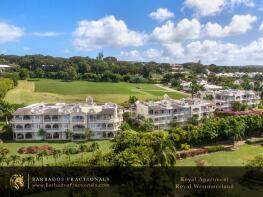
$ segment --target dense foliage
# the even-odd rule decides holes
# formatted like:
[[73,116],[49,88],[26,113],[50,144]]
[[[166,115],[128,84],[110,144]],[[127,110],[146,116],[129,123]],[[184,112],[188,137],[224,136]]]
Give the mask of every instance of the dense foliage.
[[8,91],[14,87],[14,83],[13,80],[9,79],[0,79],[0,99],[4,98],[5,94],[6,96],[7,91]]
[[113,57],[109,57],[103,58],[103,54],[94,59],[87,57],[81,57],[77,56],[69,58],[51,57],[52,56],[34,55],[19,56],[11,55],[0,55],[0,63],[4,61],[6,64],[20,65],[15,67],[15,71],[19,73],[20,79],[25,79],[30,76],[32,78],[47,78],[56,79],[71,80],[80,79],[92,81],[100,81],[113,82],[124,81],[134,83],[138,83],[151,82],[152,79],[151,74],[161,74],[165,72],[169,72],[170,68],[169,64],[160,64],[153,62],[144,63],[134,62],[119,61]]

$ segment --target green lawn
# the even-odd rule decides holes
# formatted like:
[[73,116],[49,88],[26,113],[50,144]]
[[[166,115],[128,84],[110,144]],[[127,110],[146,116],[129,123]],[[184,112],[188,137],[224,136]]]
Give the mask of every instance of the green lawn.
[[[35,156],[35,154],[21,154],[17,153],[18,149],[22,147],[33,146],[39,146],[48,145],[53,147],[54,148],[62,150],[64,146],[73,145],[77,143],[71,142],[60,142],[62,143],[56,142],[8,142],[6,143],[0,144],[0,147],[4,147],[8,148],[10,152],[7,155],[7,157],[11,155],[15,155],[16,154],[22,157],[33,156]],[[96,141],[99,144],[101,152],[105,153],[109,152],[113,143],[109,140],[103,140],[99,141]],[[53,157],[51,156],[46,157],[48,158],[44,158],[44,165],[50,164],[55,162]],[[71,155],[71,161],[82,159],[82,153],[77,154]],[[58,162],[68,161],[68,158],[63,154],[59,159],[58,157],[57,162]],[[83,154],[83,158],[87,158],[91,156],[93,153],[89,152],[90,153],[85,153]],[[88,146],[95,141],[89,141],[84,143],[88,145]],[[37,159],[35,165],[37,166],[41,165],[41,161],[40,163]]]
[[209,166],[244,166],[247,162],[249,160],[254,158],[255,156],[263,154],[263,146],[261,145],[248,145],[247,144],[240,146],[237,150],[231,151],[225,151],[207,154],[208,155],[198,156],[182,160],[178,160],[176,165],[179,166],[196,166],[196,161],[200,160],[204,160],[207,164]]
[[39,102],[50,102],[48,103],[63,102],[71,103],[74,102],[84,102],[87,96],[92,96],[96,102],[100,103],[109,102],[114,102],[120,104],[128,100],[129,96],[133,95],[138,97],[141,100],[154,99],[158,99],[162,98],[164,94],[168,94],[170,96],[175,99],[178,99],[189,96],[187,94],[180,92],[174,91],[168,91],[161,88],[157,87],[153,84],[142,84],[120,83],[115,83],[93,82],[82,81],[64,82],[57,80],[51,80],[43,79],[39,81],[19,81],[18,87],[8,92],[5,98],[5,100],[11,103],[20,103],[29,104]]

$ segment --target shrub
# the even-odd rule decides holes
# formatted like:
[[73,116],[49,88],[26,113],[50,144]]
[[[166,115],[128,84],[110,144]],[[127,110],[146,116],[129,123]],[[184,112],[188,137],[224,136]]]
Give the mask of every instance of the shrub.
[[190,145],[186,143],[182,144],[181,145],[181,149],[184,150],[189,150],[190,149]]
[[5,156],[10,152],[9,149],[8,149],[5,147],[0,147],[0,154],[1,156]]
[[189,157],[193,157],[194,156],[208,153],[208,150],[203,148],[199,148],[201,149],[195,149],[181,152],[176,154],[177,159],[184,159]]
[[216,152],[225,150],[225,147],[221,145],[217,145],[215,146],[210,146],[206,148],[208,151],[208,153]]
[[100,148],[98,143],[97,142],[93,142],[88,148],[88,152],[93,152],[99,149]]
[[19,148],[17,152],[20,154],[34,154],[42,151],[46,151],[48,155],[54,154],[53,153],[54,150],[53,147],[46,145],[42,145],[44,146],[33,146],[23,147]]
[[247,145],[248,144],[252,144],[261,143],[263,142],[263,138],[253,138],[246,140]]

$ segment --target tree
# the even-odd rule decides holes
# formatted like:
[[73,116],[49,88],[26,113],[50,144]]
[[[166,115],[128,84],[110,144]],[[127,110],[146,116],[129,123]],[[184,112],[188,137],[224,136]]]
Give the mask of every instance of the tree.
[[13,166],[18,163],[20,162],[21,158],[20,156],[16,155],[11,155],[10,158],[11,161]]
[[73,135],[73,132],[71,130],[67,130],[66,133],[66,138],[68,139],[72,139]]
[[33,166],[35,163],[35,157],[31,156],[29,156],[22,159],[25,159],[25,163],[26,161],[28,166]]
[[53,152],[53,154],[52,155],[55,161],[55,165],[57,160],[62,154],[62,151],[58,149],[54,149]]
[[151,119],[145,119],[143,122],[143,123],[140,127],[139,129],[142,131],[153,131],[154,129],[153,120]]
[[195,94],[199,91],[203,89],[203,86],[199,84],[198,84],[196,80],[193,80],[191,83],[190,88],[191,86],[191,92],[192,98],[193,98]]
[[81,155],[82,160],[83,158],[84,151],[85,153],[88,149],[87,145],[85,144],[80,144],[79,146],[79,150],[80,150],[82,154]]
[[129,104],[135,104],[135,102],[139,99],[135,96],[130,96],[129,98],[129,102],[128,100]]
[[148,78],[150,76],[150,72],[147,66],[143,66],[142,70],[142,74],[144,78]]
[[47,157],[48,155],[47,151],[41,151],[37,153],[36,156],[37,161],[41,161],[41,164],[43,167],[44,163],[44,157]]
[[247,107],[247,105],[245,104],[243,104],[239,102],[236,101],[232,103],[231,106],[234,112],[235,111],[245,111]]
[[44,72],[41,68],[37,68],[34,72],[34,77],[39,78],[43,78],[45,73]]
[[157,150],[154,155],[152,161],[154,166],[155,165],[159,165],[163,167],[171,167],[175,165],[176,161],[176,149],[172,146],[164,145],[166,144],[162,143],[158,146]]
[[19,75],[20,79],[23,80],[27,79],[29,77],[29,73],[28,69],[24,68],[22,68],[21,70],[20,68]]
[[102,60],[104,56],[104,54],[102,50],[101,52],[99,52],[96,58],[98,60]]
[[38,131],[38,135],[42,137],[42,139],[44,139],[46,135],[46,131],[43,129],[39,129]]
[[0,155],[0,166],[4,166],[3,165],[6,159],[6,157],[2,155]]
[[71,160],[71,156],[74,152],[73,148],[69,146],[68,146],[63,149],[63,153],[65,154],[69,161]]
[[88,128],[85,128],[84,133],[84,137],[85,135],[86,140],[91,140],[89,139],[93,136],[93,132]]
[[131,126],[126,122],[123,122],[120,127],[121,130],[124,131],[131,130]]
[[100,147],[98,143],[96,142],[94,142],[89,146],[88,151],[91,152],[95,152],[93,151],[99,150]]
[[71,66],[72,67],[68,67],[65,71],[67,74],[67,75],[63,77],[65,77],[64,80],[73,80],[77,79],[78,76],[75,68]]

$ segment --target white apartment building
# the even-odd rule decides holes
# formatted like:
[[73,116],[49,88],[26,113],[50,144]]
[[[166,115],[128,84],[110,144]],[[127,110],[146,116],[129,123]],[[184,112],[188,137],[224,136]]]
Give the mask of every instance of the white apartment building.
[[169,97],[165,95],[163,100],[157,101],[143,102],[137,101],[135,104],[135,115],[140,115],[148,119],[152,119],[154,125],[156,130],[166,130],[170,128],[170,123],[174,121],[178,123],[182,123],[186,122],[190,118],[196,116],[199,120],[204,117],[208,117],[212,116],[215,110],[213,104],[208,101],[206,101],[199,99],[188,99],[174,100]]
[[230,110],[232,107],[232,103],[234,102],[238,102],[246,104],[250,107],[255,107],[259,105],[260,103],[260,97],[258,93],[254,91],[248,90],[220,90],[218,91],[202,91],[197,94],[197,97],[201,99],[209,95],[211,95],[213,99],[212,99],[214,103],[216,109],[221,110],[219,111]]
[[[69,104],[61,103],[53,104],[39,103],[20,108],[14,113],[11,122],[15,140],[67,140],[67,134],[70,130],[73,140],[85,140],[86,138],[84,130],[87,128],[92,131],[92,135],[91,139],[96,139],[111,138],[115,137],[123,120],[123,109],[115,103],[108,103],[101,105],[94,104],[92,97],[87,97],[86,103],[76,104]],[[44,136],[39,135],[39,130],[44,130]]]

